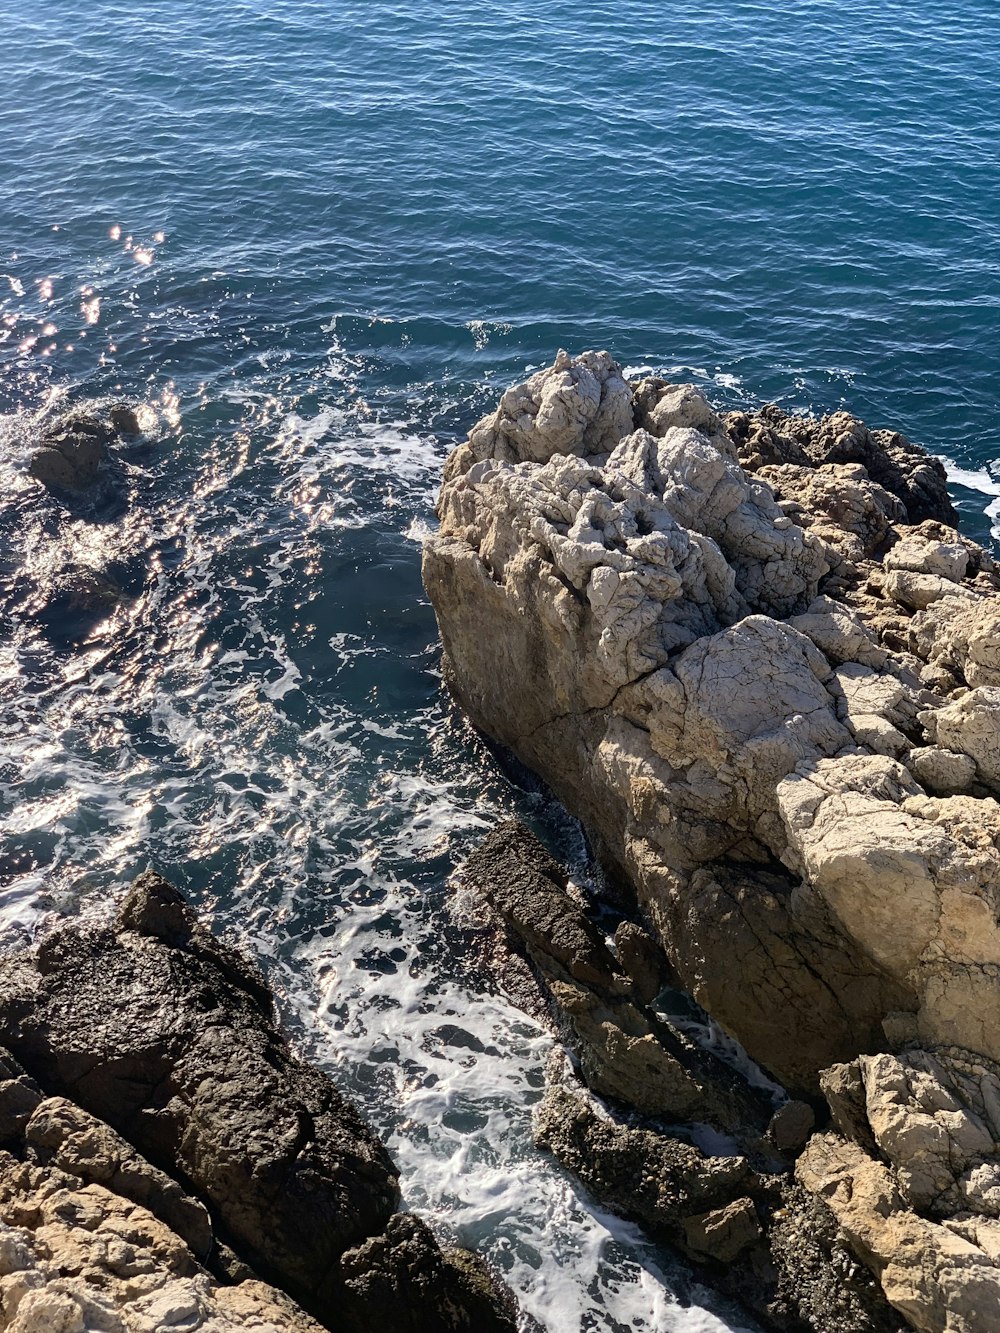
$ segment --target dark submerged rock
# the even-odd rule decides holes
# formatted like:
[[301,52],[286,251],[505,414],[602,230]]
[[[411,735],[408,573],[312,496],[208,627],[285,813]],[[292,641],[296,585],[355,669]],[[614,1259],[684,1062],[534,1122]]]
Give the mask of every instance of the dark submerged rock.
[[107,457],[107,443],[115,437],[116,428],[87,414],[77,414],[62,419],[47,430],[43,436],[40,445],[29,466],[30,475],[47,487],[59,490],[78,491],[87,489],[96,482],[102,464]]
[[395,1214],[383,1235],[371,1238],[343,1257],[342,1268],[349,1297],[347,1327],[351,1333],[365,1333],[376,1328],[392,1329],[394,1333],[513,1333],[516,1323],[516,1307],[510,1294],[496,1283],[482,1261],[468,1250],[440,1248],[426,1224],[413,1215]]
[[108,415],[110,425],[118,435],[135,436],[142,434],[142,428],[138,416],[134,407],[127,403],[116,403],[110,409]]
[[327,1076],[293,1057],[275,1023],[269,992],[254,968],[211,936],[173,887],[151,873],[140,877],[111,926],[88,929],[69,924],[46,938],[34,959],[23,957],[0,964],[0,1010],[11,1047],[46,1087],[58,1091],[113,1126],[153,1161],[178,1170],[211,1205],[234,1244],[252,1263],[316,1307],[337,1285],[336,1263],[345,1249],[382,1230],[399,1201],[397,1173],[383,1146]]

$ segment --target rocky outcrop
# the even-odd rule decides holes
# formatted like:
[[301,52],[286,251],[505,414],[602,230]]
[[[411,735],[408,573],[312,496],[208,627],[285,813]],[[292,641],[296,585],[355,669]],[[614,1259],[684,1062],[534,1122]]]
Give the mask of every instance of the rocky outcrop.
[[[151,873],[140,876],[110,924],[61,926],[34,950],[0,961],[0,1015],[12,1056],[0,1062],[0,1135],[10,1158],[0,1159],[0,1223],[30,1233],[18,1243],[30,1283],[65,1312],[66,1330],[82,1327],[67,1305],[95,1286],[105,1290],[122,1328],[168,1327],[167,1298],[199,1312],[174,1319],[182,1327],[269,1328],[267,1306],[294,1308],[278,1291],[265,1297],[257,1275],[292,1297],[327,1327],[360,1333],[376,1318],[413,1333],[454,1333],[475,1329],[513,1332],[514,1316],[507,1299],[474,1255],[440,1248],[424,1222],[398,1215],[397,1171],[385,1149],[326,1075],[293,1056],[275,1021],[270,991],[251,963],[213,938],[167,881]],[[133,1231],[151,1277],[147,1286],[122,1288],[134,1258],[101,1259],[116,1232],[132,1243]],[[53,1232],[56,1217],[79,1217],[93,1239]],[[298,1311],[291,1322],[272,1321],[276,1327],[315,1327]],[[146,1323],[146,1294],[162,1323]]]
[[48,1097],[7,1052],[0,1051],[0,1306],[0,1328],[15,1333],[81,1333],[86,1328],[112,1333],[157,1333],[166,1328],[201,1329],[215,1333],[320,1333],[321,1327],[285,1294],[245,1272],[221,1279],[214,1253],[216,1243],[208,1210],[106,1124],[62,1097]]
[[[611,942],[589,913],[597,906],[575,889],[560,866],[525,827],[510,820],[493,831],[461,868],[463,890],[480,896],[482,913],[498,915],[506,924],[511,944],[531,961],[585,1082],[605,1100],[592,1097],[581,1085],[558,1048],[548,1063],[546,1092],[535,1113],[534,1136],[605,1205],[681,1251],[714,1286],[745,1304],[770,1328],[828,1333],[870,1333],[901,1328],[872,1274],[855,1262],[829,1208],[792,1179],[790,1158],[803,1148],[815,1124],[811,1106],[786,1100],[775,1111],[773,1095],[751,1086],[740,1072],[683,1035],[652,1002],[664,988],[649,953],[653,942],[634,921],[620,921]],[[712,1122],[726,1132],[714,1154],[697,1146],[691,1121]],[[500,960],[504,980],[512,974],[508,960]],[[513,997],[523,989],[515,969]]]
[[836,1132],[813,1136],[796,1166],[798,1179],[829,1206],[855,1252],[878,1279],[889,1302],[923,1333],[986,1333],[1000,1323],[1000,1069],[956,1049],[930,1053],[917,1049],[869,1056],[827,1070],[823,1078]]
[[320,1326],[283,1293],[252,1278],[232,1285],[219,1282],[197,1263],[183,1240],[149,1211],[104,1186],[84,1183],[79,1177],[61,1170],[33,1167],[0,1152],[0,1327],[11,1333],[78,1333],[95,1328],[107,1333],[159,1333],[168,1328],[223,1333],[320,1333]]
[[463,865],[462,877],[499,915],[535,967],[550,998],[555,1015],[579,1059],[586,1084],[603,1095],[665,1121],[709,1121],[724,1131],[759,1137],[769,1122],[773,1108],[770,1098],[753,1089],[728,1066],[690,1040],[642,996],[649,982],[649,939],[634,923],[622,922],[613,953],[579,898],[573,897],[566,873],[525,826],[510,820],[494,829]]
[[103,465],[109,457],[108,445],[121,436],[133,436],[140,433],[140,426],[135,410],[126,404],[114,404],[104,417],[81,411],[71,411],[63,414],[45,427],[29,464],[29,474],[47,488],[60,492],[80,492],[89,489],[98,481]]
[[887,1304],[873,1276],[855,1262],[845,1237],[827,1206],[781,1171],[756,1169],[744,1155],[710,1155],[674,1134],[611,1116],[566,1077],[559,1056],[550,1063],[548,1090],[535,1116],[536,1141],[550,1151],[607,1206],[644,1226],[652,1236],[665,1240],[698,1266],[714,1287],[740,1300],[770,1328],[807,1333],[897,1333],[904,1326]]
[[995,742],[1000,587],[989,556],[954,530],[941,465],[896,434],[869,431],[845,412],[814,422],[768,410],[719,419],[695,388],[650,381],[627,387],[610,356],[592,353],[541,372],[505,398],[449,459],[439,504],[441,530],[425,544],[424,578],[442,629],[446,681],[476,725],[542,775],[586,826],[603,862],[645,915],[679,982],[771,1072],[794,1089],[814,1094],[820,1069],[910,1036],[999,1057],[1000,768]]

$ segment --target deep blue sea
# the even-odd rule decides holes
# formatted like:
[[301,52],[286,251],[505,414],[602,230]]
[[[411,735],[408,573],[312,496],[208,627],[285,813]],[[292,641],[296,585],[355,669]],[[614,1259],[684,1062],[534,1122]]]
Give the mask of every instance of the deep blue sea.
[[[605,1215],[530,1145],[530,1113],[541,1091],[549,1036],[481,988],[450,873],[480,835],[511,811],[531,819],[584,876],[579,833],[543,796],[513,787],[441,694],[434,617],[421,592],[419,560],[443,457],[504,387],[566,348],[608,347],[623,364],[702,383],[720,405],[772,402],[817,412],[845,406],[875,425],[893,425],[949,460],[966,531],[987,542],[999,512],[1000,48],[995,5],[979,0],[791,0],[781,5],[728,0],[502,0],[478,12],[464,4],[261,0],[8,0],[0,119],[0,913],[9,939],[24,938],[53,915],[101,909],[137,870],[154,863],[267,966],[298,1039],[340,1079],[389,1138],[411,1206],[493,1257],[548,1333],[702,1333],[744,1325],[632,1229]],[[122,452],[122,487],[114,499],[65,507],[27,478],[27,422],[63,403],[120,396],[142,403],[147,436]],[[67,569],[84,566],[109,572],[125,596],[105,619],[54,617],[46,598]]]

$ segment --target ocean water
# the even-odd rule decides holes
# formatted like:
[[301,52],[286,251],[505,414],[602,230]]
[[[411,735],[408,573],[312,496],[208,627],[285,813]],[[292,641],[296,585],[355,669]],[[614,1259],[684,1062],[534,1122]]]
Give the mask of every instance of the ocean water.
[[[565,348],[608,347],[624,364],[702,383],[722,406],[771,401],[816,412],[845,406],[873,424],[896,426],[948,460],[966,532],[988,542],[1000,511],[997,332],[1000,303],[1000,46],[993,7],[980,0],[793,0],[789,3],[509,0],[478,12],[460,4],[252,0],[216,6],[185,0],[10,0],[0,115],[0,919],[11,944],[58,915],[101,909],[141,867],[157,865],[267,968],[297,1039],[360,1101],[401,1164],[408,1204],[491,1256],[548,1333],[692,1333],[750,1327],[632,1229],[602,1212],[529,1142],[550,1037],[483,987],[452,871],[487,828],[513,812],[531,820],[583,878],[588,873],[579,830],[542,795],[513,785],[441,693],[434,617],[420,589],[419,560],[443,458],[505,386]],[[113,491],[66,507],[27,479],[31,424],[64,403],[121,396],[143,403],[147,435],[124,450]],[[125,593],[108,615],[65,614],[49,598],[68,568],[104,569]]]

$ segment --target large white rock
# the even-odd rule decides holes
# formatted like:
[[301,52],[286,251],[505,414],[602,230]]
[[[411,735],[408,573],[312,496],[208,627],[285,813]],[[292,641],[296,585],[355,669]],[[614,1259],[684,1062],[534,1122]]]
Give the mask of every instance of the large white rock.
[[947,526],[949,507],[936,463],[899,436],[872,433],[844,413],[823,422],[793,421],[770,409],[724,426],[695,388],[646,381],[632,390],[606,352],[558,361],[509,393],[448,460],[439,506],[441,530],[425,544],[424,577],[442,629],[445,679],[477,725],[535,769],[585,822],[605,863],[631,884],[679,978],[760,1062],[799,1089],[815,1089],[819,1069],[883,1044],[891,1030],[1000,1057],[1000,808],[983,790],[1000,782],[1000,587],[990,558]]

